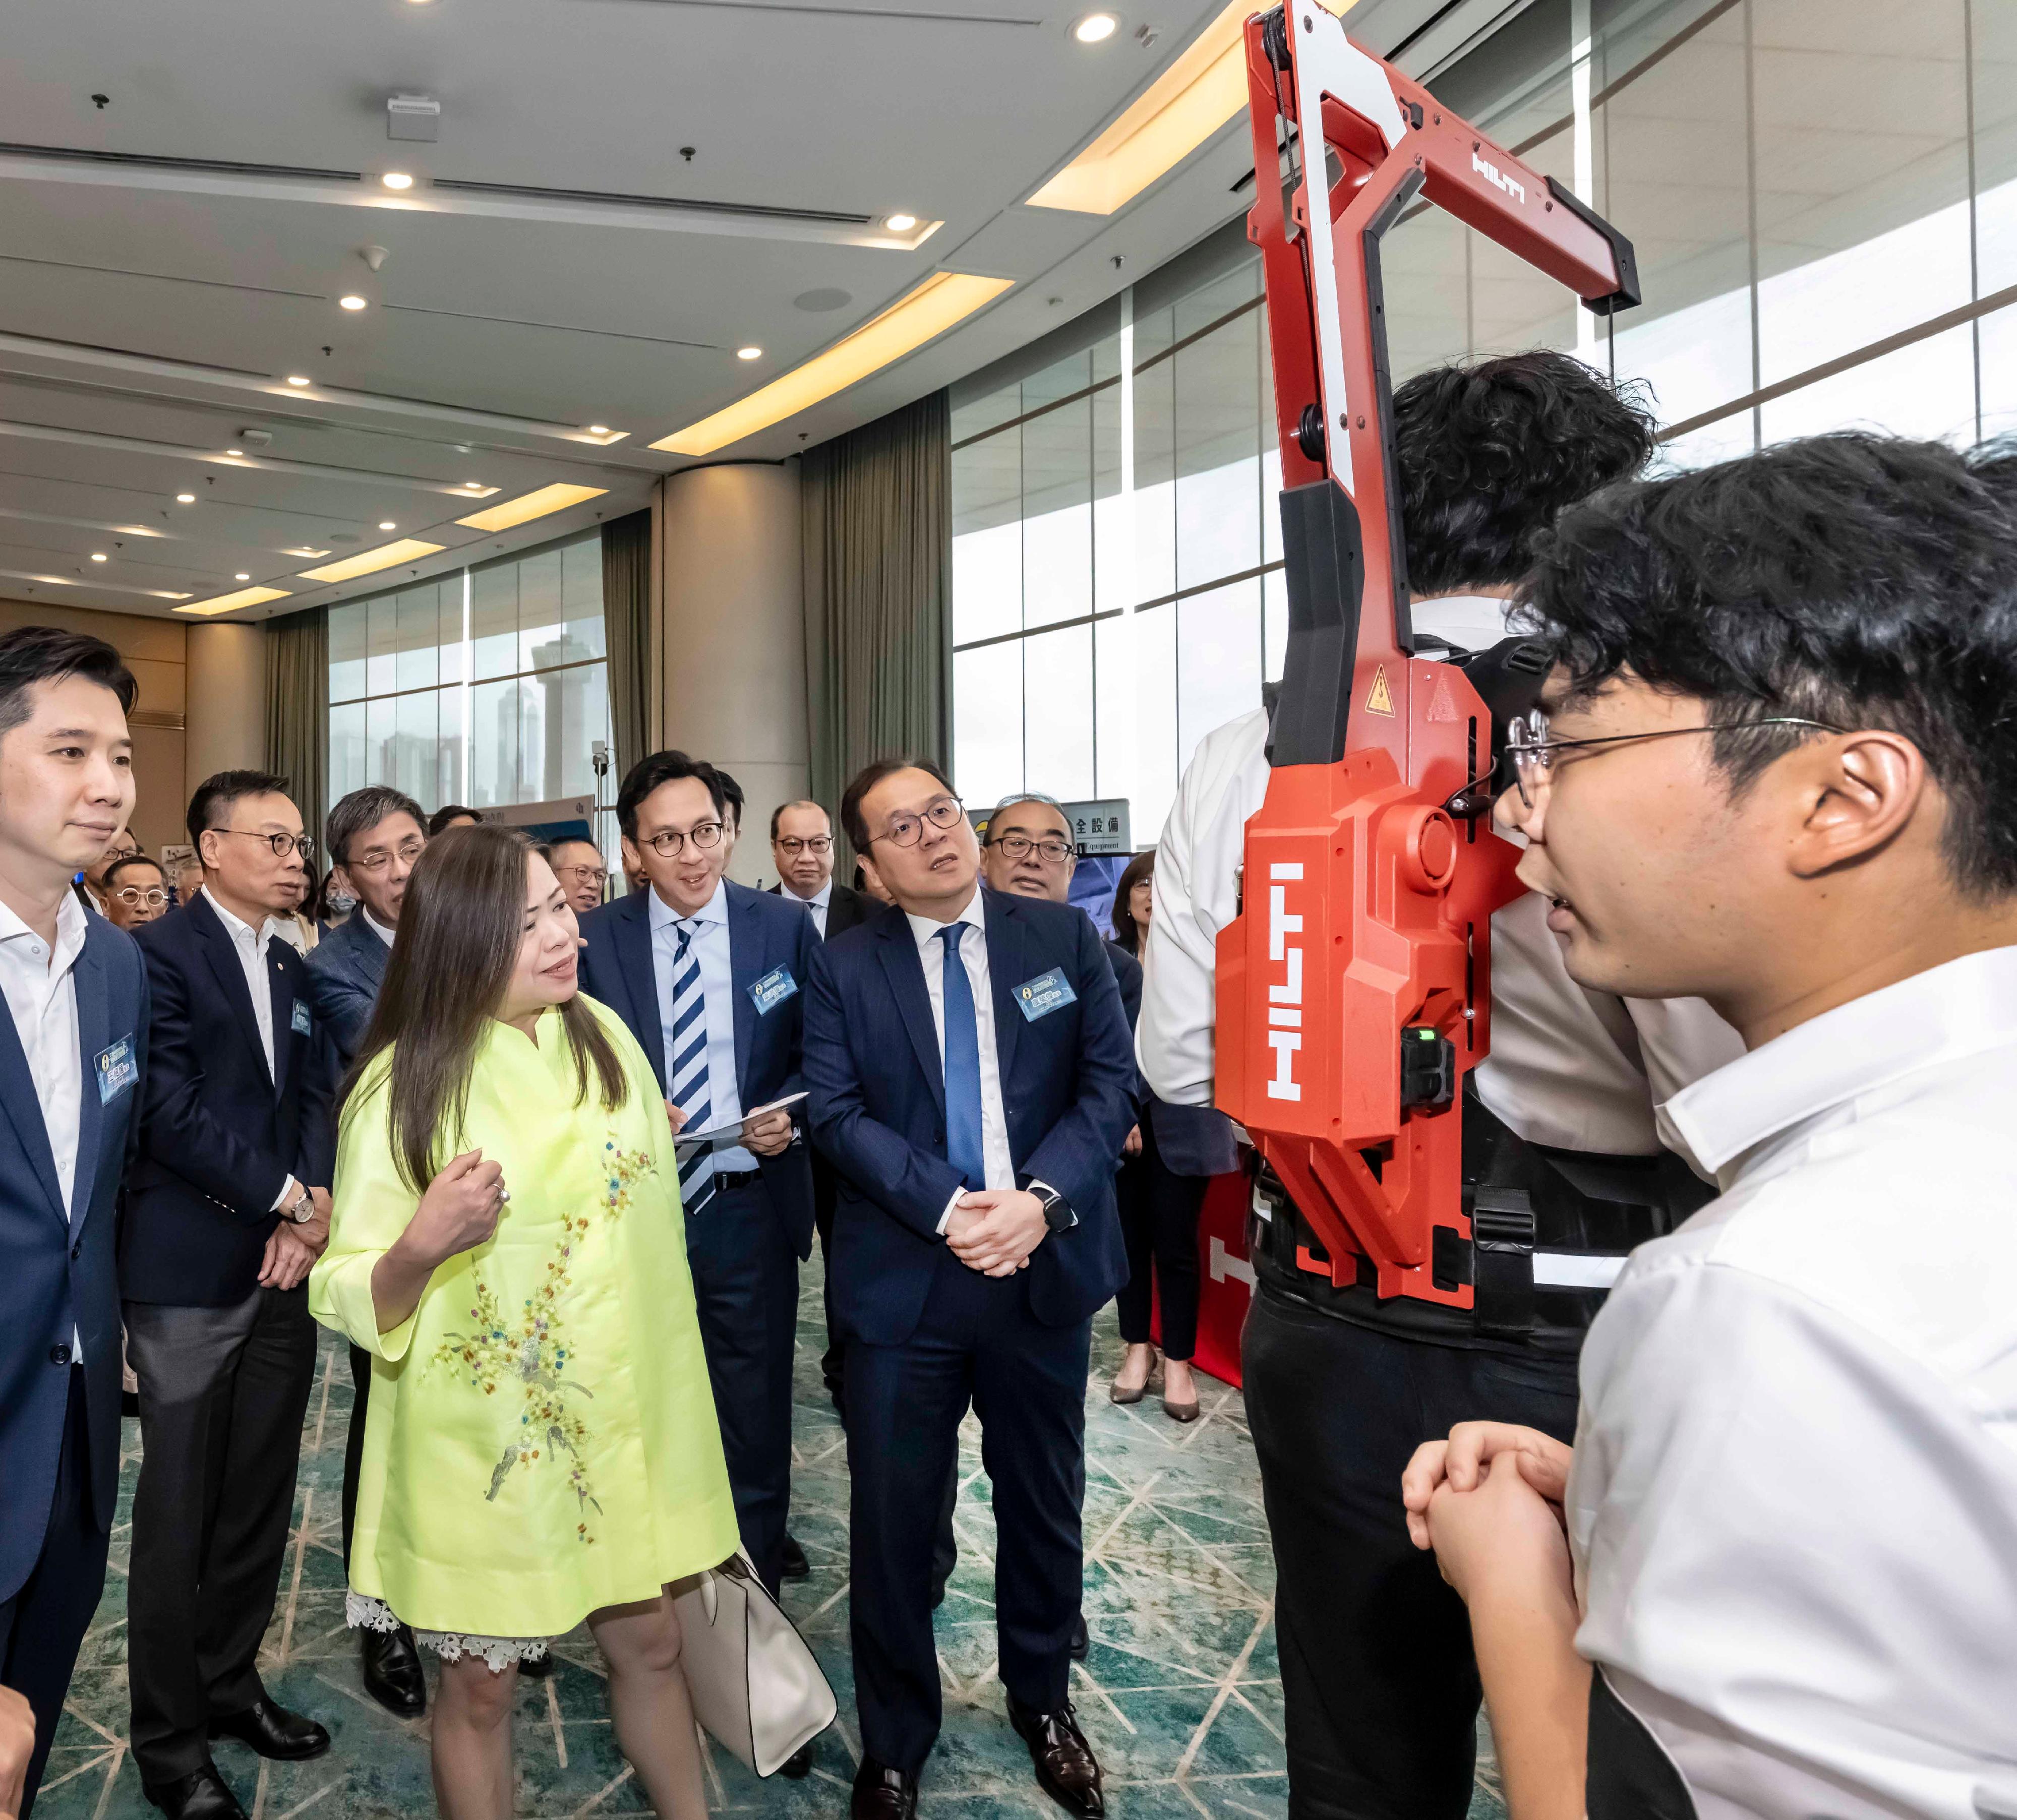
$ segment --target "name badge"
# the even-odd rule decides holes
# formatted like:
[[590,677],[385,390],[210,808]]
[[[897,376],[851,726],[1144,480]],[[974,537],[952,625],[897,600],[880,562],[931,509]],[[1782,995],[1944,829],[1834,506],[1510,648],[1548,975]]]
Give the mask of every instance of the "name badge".
[[799,992],[799,986],[788,968],[780,966],[750,985],[747,990],[760,1015],[767,1015],[772,1009]]
[[298,999],[291,1005],[290,1028],[294,1033],[305,1036],[310,1033],[312,1027],[310,1010],[306,1002]]
[[96,1056],[95,1065],[102,1106],[106,1105],[135,1085],[139,1076],[131,1036],[121,1039]]
[[1060,972],[1054,969],[1015,988],[1016,1000],[1026,1020],[1032,1023],[1055,1011],[1076,1002],[1076,993]]

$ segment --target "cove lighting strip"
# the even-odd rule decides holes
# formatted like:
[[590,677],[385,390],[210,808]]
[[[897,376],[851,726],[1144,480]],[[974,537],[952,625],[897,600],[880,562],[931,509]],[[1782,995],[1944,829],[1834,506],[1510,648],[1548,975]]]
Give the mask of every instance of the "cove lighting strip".
[[720,412],[651,444],[652,449],[693,456],[708,455],[803,411],[913,351],[968,317],[1012,286],[1012,279],[942,272],[834,346]]
[[313,582],[330,583],[343,582],[424,556],[437,553],[446,546],[417,539],[405,538],[299,574],[301,578]]
[[221,614],[288,596],[290,591],[256,585],[231,593],[173,608],[172,611],[206,617]]
[[500,532],[605,495],[607,489],[560,482],[542,488],[522,496],[456,521],[460,525],[486,532]]
[[[1251,0],[1233,0],[1170,65],[1158,78],[1081,153],[1027,200],[1030,206],[1110,216],[1167,173],[1247,107],[1249,96],[1244,45],[1244,21],[1255,9]],[[1355,0],[1320,0],[1327,10],[1342,16]]]

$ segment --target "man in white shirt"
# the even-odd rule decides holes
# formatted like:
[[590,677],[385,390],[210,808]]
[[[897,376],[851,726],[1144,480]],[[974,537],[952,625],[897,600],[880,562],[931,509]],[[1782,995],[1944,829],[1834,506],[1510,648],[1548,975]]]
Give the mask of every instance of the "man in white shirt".
[[770,842],[781,882],[772,892],[794,898],[806,906],[822,941],[864,921],[874,906],[861,893],[835,881],[832,827],[824,808],[815,802],[800,800],[781,805],[772,815]]
[[[1737,1053],[1736,1036],[1704,1008],[1644,1008],[1572,982],[1543,924],[1546,905],[1528,896],[1493,917],[1492,1051],[1463,1108],[1467,1192],[1493,1190],[1532,1224],[1510,1306],[1479,1282],[1474,1310],[1377,1294],[1370,1272],[1337,1289],[1322,1247],[1268,1171],[1257,1180],[1250,1247],[1257,1287],[1243,1343],[1245,1389],[1276,1553],[1291,1814],[1298,1820],[1463,1815],[1471,1799],[1478,1688],[1462,1606],[1410,1543],[1392,1489],[1422,1434],[1488,1411],[1568,1437],[1575,1420],[1576,1356],[1590,1318],[1631,1245],[1669,1229],[1703,1191],[1660,1140],[1654,1106],[1667,1085]],[[1419,374],[1394,397],[1398,478],[1416,633],[1424,651],[1483,651],[1505,638],[1509,598],[1540,536],[1564,506],[1641,467],[1651,447],[1649,422],[1586,368],[1558,354],[1532,353]],[[1209,1105],[1213,1088],[1215,938],[1236,914],[1247,823],[1268,786],[1268,714],[1258,710],[1206,737],[1187,770],[1160,845],[1137,1051],[1151,1088],[1174,1104]]]
[[114,650],[96,638],[31,626],[0,636],[0,988],[7,1014],[0,1022],[0,1685],[25,1699],[34,1725],[20,1764],[23,1820],[32,1807],[78,1652],[102,1592],[117,1490],[121,1373],[114,1239],[117,1198],[148,1055],[146,975],[132,939],[85,908],[70,888],[74,874],[122,827],[135,800],[127,716],[136,695],[134,679]]
[[2017,533],[2000,498],[1945,446],[1839,435],[1626,491],[1567,517],[1528,585],[1528,608],[1557,661],[1503,817],[1529,839],[1521,875],[1543,896],[1573,976],[1597,990],[1706,998],[1741,1032],[1749,1053],[1676,1095],[1665,1111],[1723,1192],[1678,1231],[1636,1251],[1589,1337],[1575,1450],[1524,1429],[1468,1425],[1418,1455],[1404,1488],[1413,1527],[1467,1603],[1515,1820],[1634,1815],[1969,1819],[2017,1811],[2017,1169],[2008,1127],[2017,1085]]
[[604,901],[608,869],[594,842],[577,836],[554,842],[551,850],[551,866],[570,906],[579,917],[599,907]]

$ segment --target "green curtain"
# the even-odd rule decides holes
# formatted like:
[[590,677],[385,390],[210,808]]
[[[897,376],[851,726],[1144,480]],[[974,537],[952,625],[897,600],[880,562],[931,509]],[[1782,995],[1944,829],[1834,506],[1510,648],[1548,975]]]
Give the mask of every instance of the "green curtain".
[[619,782],[648,751],[650,693],[652,684],[650,660],[650,575],[652,513],[647,509],[604,523],[601,532],[603,593],[612,745],[612,782]]
[[266,623],[266,761],[268,769],[289,779],[292,797],[316,846],[318,877],[328,864],[323,843],[329,741],[327,609],[313,608],[272,619]]
[[846,783],[861,766],[879,756],[907,752],[947,762],[951,544],[949,398],[943,391],[810,451],[802,458],[801,485],[811,795],[836,814]]

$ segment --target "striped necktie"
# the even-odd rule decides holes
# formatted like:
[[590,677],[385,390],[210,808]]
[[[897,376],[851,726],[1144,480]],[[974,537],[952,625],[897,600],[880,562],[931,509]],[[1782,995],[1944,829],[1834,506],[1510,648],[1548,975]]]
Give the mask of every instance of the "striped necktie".
[[[691,946],[698,925],[692,920],[677,923],[677,940],[673,961],[673,1019],[669,1046],[672,1058],[669,1083],[670,1099],[686,1112],[686,1130],[703,1130],[711,1121],[705,995],[697,956]],[[687,1216],[697,1215],[714,1193],[714,1160],[711,1144],[691,1148],[678,1166],[682,1204]]]

